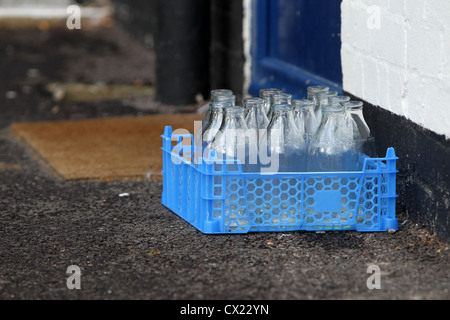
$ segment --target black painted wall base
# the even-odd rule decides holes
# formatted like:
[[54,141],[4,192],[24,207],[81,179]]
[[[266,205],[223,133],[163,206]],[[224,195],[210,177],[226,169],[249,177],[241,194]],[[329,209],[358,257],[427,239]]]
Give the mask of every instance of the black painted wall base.
[[[427,225],[430,232],[435,233],[440,240],[450,242],[450,153],[450,140],[418,125],[402,116],[397,115],[380,107],[365,102],[364,113],[368,124],[372,130],[377,142],[377,148],[380,152],[379,156],[384,156],[383,151],[390,147],[394,147],[399,158],[398,169],[397,192],[399,196],[397,203],[397,214],[417,223]],[[362,100],[346,92],[345,94],[356,100]]]

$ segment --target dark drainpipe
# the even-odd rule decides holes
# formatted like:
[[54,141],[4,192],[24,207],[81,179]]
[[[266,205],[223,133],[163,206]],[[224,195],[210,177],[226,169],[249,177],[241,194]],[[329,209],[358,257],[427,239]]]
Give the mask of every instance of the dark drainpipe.
[[208,100],[209,86],[209,0],[158,0],[157,11],[157,27],[155,48],[157,57],[156,72],[156,99],[165,104],[178,105],[196,104],[196,98],[201,96]]

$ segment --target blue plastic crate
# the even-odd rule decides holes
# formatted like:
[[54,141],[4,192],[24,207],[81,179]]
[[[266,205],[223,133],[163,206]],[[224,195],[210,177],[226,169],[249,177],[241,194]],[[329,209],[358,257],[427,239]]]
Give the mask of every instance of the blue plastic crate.
[[396,163],[398,159],[393,148],[388,149],[386,158],[375,159],[365,158],[363,171],[352,172],[302,173],[280,173],[268,175],[257,173],[242,173],[239,163],[220,162],[215,159],[202,159],[201,163],[195,165],[192,160],[195,151],[192,135],[173,135],[171,127],[166,127],[163,137],[163,183],[162,204],[205,234],[234,234],[254,232],[319,231],[354,230],[361,232],[381,232],[398,230],[398,222],[395,216],[396,208]]

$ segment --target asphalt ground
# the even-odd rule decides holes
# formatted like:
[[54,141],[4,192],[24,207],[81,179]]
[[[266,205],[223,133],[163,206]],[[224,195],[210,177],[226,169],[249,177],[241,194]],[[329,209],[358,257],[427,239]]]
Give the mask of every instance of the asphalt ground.
[[[119,29],[74,32],[60,31],[0,31],[0,300],[271,300],[446,300],[450,298],[449,245],[438,241],[425,227],[408,220],[402,212],[397,213],[401,230],[395,233],[327,232],[258,233],[243,235],[204,235],[161,205],[162,184],[157,181],[67,181],[59,179],[37,160],[33,152],[12,137],[8,128],[12,123],[26,121],[50,121],[150,114],[170,111],[175,108],[150,101],[104,101],[83,103],[56,101],[43,88],[51,81],[73,81],[114,83],[140,81],[152,84],[152,58]],[[67,268],[73,265],[80,267],[81,290],[70,290],[67,286]],[[381,289],[368,289],[369,266],[379,266]],[[120,197],[125,192],[130,196]]]

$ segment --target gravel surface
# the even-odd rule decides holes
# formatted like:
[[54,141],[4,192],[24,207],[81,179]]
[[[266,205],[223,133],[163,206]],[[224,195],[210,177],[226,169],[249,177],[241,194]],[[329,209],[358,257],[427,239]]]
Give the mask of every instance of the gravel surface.
[[[220,299],[247,300],[353,299],[450,299],[449,245],[440,242],[422,226],[408,220],[399,212],[400,231],[396,233],[371,233],[343,232],[313,233],[303,232],[208,236],[200,233],[161,205],[162,183],[153,181],[97,182],[59,180],[44,168],[29,150],[11,137],[9,127],[11,123],[21,121],[60,120],[169,112],[172,107],[146,101],[148,108],[140,107],[129,101],[108,101],[93,103],[55,102],[43,88],[51,81],[118,82],[131,82],[138,78],[147,83],[153,82],[151,73],[142,74],[141,65],[152,61],[143,49],[133,43],[134,50],[128,50],[131,41],[120,29],[79,33],[22,31],[0,31],[0,233],[0,299],[125,299],[180,300],[189,299],[212,300]],[[68,290],[66,269],[73,264],[81,268],[81,290]],[[381,289],[369,290],[367,286],[367,268],[375,264],[381,269]],[[74,63],[81,68],[74,73],[69,72]],[[115,67],[132,61],[129,68]],[[104,62],[94,63],[102,58],[107,59],[107,68]]]

